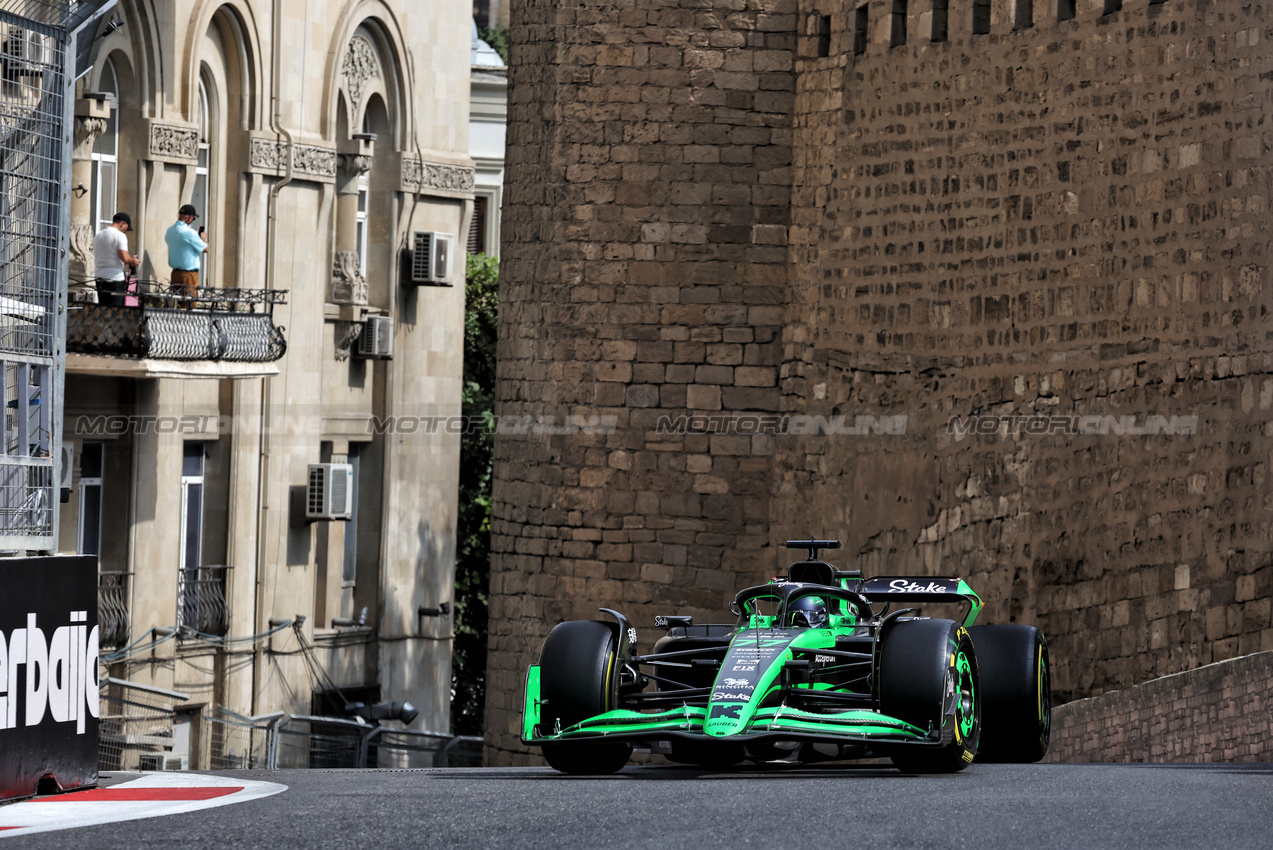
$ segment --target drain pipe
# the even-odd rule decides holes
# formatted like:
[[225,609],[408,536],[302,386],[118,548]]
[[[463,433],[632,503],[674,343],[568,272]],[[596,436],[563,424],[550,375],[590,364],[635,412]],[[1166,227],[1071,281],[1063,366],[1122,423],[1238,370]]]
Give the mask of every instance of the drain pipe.
[[[293,180],[293,136],[281,121],[281,102],[282,0],[273,0],[273,27],[272,85],[270,126],[274,133],[286,139],[286,171],[284,177],[270,189],[267,205],[266,264],[266,290],[275,290],[277,258],[278,201],[281,190]],[[262,380],[260,421],[260,446],[258,464],[257,554],[255,596],[255,633],[263,632],[262,619],[265,606],[265,574],[268,549],[266,530],[269,526],[270,509],[269,498],[269,477],[271,457],[271,420],[272,376],[264,376]],[[258,707],[264,652],[259,642],[255,648],[252,682],[251,716],[259,714]]]

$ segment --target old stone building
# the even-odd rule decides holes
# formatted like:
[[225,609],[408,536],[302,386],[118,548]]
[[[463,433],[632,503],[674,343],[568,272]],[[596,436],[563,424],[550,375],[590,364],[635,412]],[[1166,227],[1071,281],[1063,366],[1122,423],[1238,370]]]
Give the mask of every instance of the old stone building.
[[[103,652],[115,677],[188,695],[178,710],[208,717],[219,706],[242,715],[315,714],[342,701],[315,694],[336,689],[352,701],[409,700],[421,711],[413,729],[448,730],[451,622],[440,614],[453,585],[459,431],[444,422],[459,415],[463,317],[463,247],[473,210],[474,167],[468,153],[471,19],[463,5],[396,2],[124,2],[98,26],[77,106],[65,439],[74,474],[65,484],[61,549],[101,555]],[[129,248],[141,258],[139,290],[112,304],[95,293],[92,236],[118,209],[130,213]],[[208,238],[197,295],[171,292],[166,232],[187,202],[196,207]],[[207,766],[206,737],[190,764]]]
[[1268,477],[1273,351],[1269,351],[1271,23],[1258,3],[1128,0],[872,0],[852,6],[809,0],[628,4],[620,15],[594,1],[570,7],[526,0],[513,3],[508,178],[505,197],[500,412],[506,415],[613,415],[613,432],[498,437],[487,755],[500,762],[526,759],[516,739],[520,678],[552,623],[611,604],[648,629],[654,614],[681,611],[718,623],[732,593],[785,567],[784,538],[815,534],[844,540],[840,563],[876,574],[964,575],[986,599],[988,622],[1035,622],[1049,635],[1057,699],[1068,700],[1273,646]]

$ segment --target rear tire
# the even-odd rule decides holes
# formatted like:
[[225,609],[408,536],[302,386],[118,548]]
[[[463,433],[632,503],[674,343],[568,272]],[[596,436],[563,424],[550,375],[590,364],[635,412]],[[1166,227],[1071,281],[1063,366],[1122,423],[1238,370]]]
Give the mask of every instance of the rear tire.
[[881,647],[879,696],[882,713],[905,721],[920,728],[946,729],[948,724],[952,725],[950,742],[941,748],[906,747],[889,754],[894,765],[905,772],[922,773],[949,773],[963,770],[976,756],[981,727],[980,691],[978,686],[977,661],[969,631],[950,620],[907,620],[894,623],[884,635]]
[[[564,729],[590,717],[612,710],[617,702],[616,639],[613,625],[598,621],[567,621],[554,627],[545,641],[540,658],[540,689],[545,703],[541,716],[543,725],[553,729],[558,723]],[[610,774],[622,769],[631,755],[632,746],[612,741],[586,742],[564,741],[542,745],[543,754],[550,766],[563,773],[587,775]]]
[[1050,670],[1047,647],[1043,635],[1037,628],[1023,625],[994,625],[969,628],[980,665],[984,728],[978,759],[990,762],[1015,763],[1031,763],[1039,761],[1046,754],[1050,739],[1051,704],[1050,699]]

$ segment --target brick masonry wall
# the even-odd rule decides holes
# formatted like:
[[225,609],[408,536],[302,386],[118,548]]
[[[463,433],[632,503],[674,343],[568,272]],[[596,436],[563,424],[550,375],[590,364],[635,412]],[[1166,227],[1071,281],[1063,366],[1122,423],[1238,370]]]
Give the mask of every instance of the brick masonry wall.
[[[1058,699],[1069,700],[1273,646],[1268,472],[1273,394],[1269,215],[1273,34],[1265,7],[1233,2],[1129,2],[1107,15],[1102,4],[1080,2],[1076,20],[1057,22],[1054,4],[1034,3],[1034,26],[1015,31],[1009,5],[995,0],[988,34],[978,35],[952,10],[948,41],[933,44],[926,4],[911,2],[906,45],[891,48],[891,3],[869,2],[866,50],[854,54],[854,20],[832,4],[811,3],[798,47],[791,297],[784,339],[783,397],[790,412],[905,417],[904,433],[784,438],[776,444],[772,540],[803,524],[845,538],[855,563],[866,571],[964,575],[986,598],[988,622],[1035,622],[1049,635]],[[1198,418],[1194,434],[1056,433],[1081,417]],[[952,434],[950,423],[976,415],[1031,418],[1045,433]],[[816,19],[830,17],[830,34],[819,57]]]
[[1054,713],[1053,737],[1045,762],[1201,762],[1268,761],[1273,758],[1273,653],[1265,652],[1217,663],[1057,707]]
[[[1273,647],[1269,458],[1273,448],[1269,195],[1273,152],[1273,30],[1265,6],[1226,0],[1128,0],[1107,15],[1103,1],[1080,0],[1074,20],[1058,21],[1056,2],[1033,3],[1033,25],[1014,30],[1018,5],[992,0],[987,34],[972,35],[967,7],[952,8],[947,40],[931,42],[931,3],[910,0],[905,44],[893,46],[893,2],[874,0],[853,9],[828,0],[589,3],[568,8],[530,0],[514,4],[502,305],[500,414],[613,415],[612,435],[497,436],[487,748],[492,763],[525,762],[516,738],[522,672],[551,624],[614,602],[638,622],[672,608],[707,617],[736,589],[781,566],[781,540],[814,533],[844,540],[838,563],[874,574],[964,575],[987,601],[987,622],[1036,622],[1049,636],[1057,701],[1068,701]],[[834,434],[660,433],[658,417],[689,412],[844,416],[851,427]],[[974,416],[996,417],[989,435],[961,432]],[[857,8],[866,10],[860,54]]]
[[786,278],[786,231],[790,211],[793,0],[668,2],[562,4],[529,0],[512,3],[509,140],[504,208],[498,415],[610,417],[615,433],[496,435],[487,727],[490,761],[522,764],[529,758],[518,742],[522,680],[550,627],[562,619],[600,617],[598,606],[620,607],[638,626],[651,626],[654,614],[680,611],[719,620],[736,587],[761,579],[773,441],[745,436],[672,433],[659,419],[729,409],[776,410]]

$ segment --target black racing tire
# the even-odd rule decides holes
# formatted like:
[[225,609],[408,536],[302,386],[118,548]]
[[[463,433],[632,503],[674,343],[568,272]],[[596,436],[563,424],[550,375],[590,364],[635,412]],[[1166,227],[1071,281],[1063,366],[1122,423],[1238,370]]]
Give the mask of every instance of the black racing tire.
[[1032,763],[1041,760],[1048,750],[1051,727],[1050,667],[1046,642],[1042,633],[1035,627],[1023,625],[993,625],[969,628],[979,663],[983,709],[983,730],[978,757],[979,761],[1007,763]]
[[899,747],[889,754],[895,766],[907,773],[952,773],[965,769],[976,756],[981,727],[981,708],[976,654],[968,630],[950,620],[917,620],[895,621],[885,632],[880,646],[879,693],[881,712],[921,728],[940,728],[951,738],[943,747]]
[[627,764],[632,752],[632,746],[616,742],[580,743],[568,742],[542,744],[542,752],[550,767],[562,773],[573,775],[589,775],[596,776],[612,774],[621,770]]
[[[585,719],[613,709],[617,701],[616,640],[615,627],[608,623],[596,621],[567,621],[554,627],[545,641],[540,657],[540,691],[544,704],[540,721],[550,730],[558,724],[564,729]],[[597,775],[617,772],[627,763],[632,751],[631,745],[610,741],[564,741],[544,744],[541,749],[549,765],[561,772],[571,774]]]

